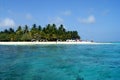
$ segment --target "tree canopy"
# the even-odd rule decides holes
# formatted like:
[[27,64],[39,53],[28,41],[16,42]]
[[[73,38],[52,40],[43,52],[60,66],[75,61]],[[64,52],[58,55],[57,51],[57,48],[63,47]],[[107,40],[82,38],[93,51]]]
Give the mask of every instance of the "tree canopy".
[[18,26],[18,27],[15,31],[13,28],[5,29],[5,30],[0,32],[0,41],[30,41],[34,39],[35,40],[42,41],[40,40],[54,41],[59,40],[64,41],[68,39],[80,39],[80,36],[79,36],[77,31],[67,31],[62,24],[58,27],[54,24],[49,24],[44,27],[39,26],[41,25],[37,26],[36,24],[33,24],[31,29],[28,25],[26,25],[22,27],[23,26]]

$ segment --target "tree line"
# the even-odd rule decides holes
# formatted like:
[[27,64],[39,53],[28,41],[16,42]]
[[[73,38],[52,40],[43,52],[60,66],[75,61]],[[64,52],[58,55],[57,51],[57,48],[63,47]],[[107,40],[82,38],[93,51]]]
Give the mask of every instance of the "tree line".
[[0,41],[29,41],[33,40],[42,41],[42,40],[53,41],[59,40],[64,41],[68,39],[80,39],[80,36],[79,36],[77,31],[67,31],[62,24],[58,27],[54,24],[49,24],[44,27],[39,26],[41,25],[38,26],[35,24],[34,23],[30,29],[28,25],[23,26],[25,27],[19,26],[18,27],[15,31],[13,28],[5,29],[5,30],[0,32]]

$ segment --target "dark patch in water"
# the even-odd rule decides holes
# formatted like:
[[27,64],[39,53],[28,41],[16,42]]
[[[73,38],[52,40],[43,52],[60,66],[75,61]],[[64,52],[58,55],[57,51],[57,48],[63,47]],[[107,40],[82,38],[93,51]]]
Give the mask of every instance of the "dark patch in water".
[[83,70],[79,69],[78,72],[81,73],[82,71]]
[[33,76],[33,79],[31,80],[42,80],[41,76]]
[[85,79],[79,76],[77,76],[76,80],[83,80]]
[[117,68],[114,66],[110,66],[110,68]]

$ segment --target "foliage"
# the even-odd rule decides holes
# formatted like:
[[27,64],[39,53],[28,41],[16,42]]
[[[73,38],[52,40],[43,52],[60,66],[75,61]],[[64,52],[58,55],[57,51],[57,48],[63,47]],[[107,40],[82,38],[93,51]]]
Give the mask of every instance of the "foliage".
[[25,27],[18,26],[18,27],[15,31],[13,28],[5,29],[5,30],[0,32],[0,41],[30,41],[34,39],[35,40],[41,41],[42,40],[53,41],[60,40],[64,41],[68,39],[80,39],[80,36],[79,36],[77,31],[67,31],[62,24],[57,28],[58,27],[54,24],[49,24],[45,26],[47,27],[41,27],[40,25],[38,26],[35,24],[34,23],[31,29],[29,29],[28,25],[23,26]]

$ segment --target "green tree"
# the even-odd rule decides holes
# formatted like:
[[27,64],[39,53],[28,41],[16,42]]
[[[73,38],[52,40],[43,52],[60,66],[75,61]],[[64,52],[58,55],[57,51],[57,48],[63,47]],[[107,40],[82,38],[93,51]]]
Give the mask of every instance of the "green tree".
[[20,26],[19,25],[16,31],[12,28],[6,29],[5,30],[0,32],[0,41],[31,41],[33,39],[37,40],[46,39],[49,41],[56,41],[58,39],[63,40],[63,41],[67,39],[80,39],[80,37],[77,31],[67,31],[62,24],[57,28],[58,27],[54,24],[49,24],[42,28],[40,25],[37,27],[36,24],[33,24],[31,29],[29,31],[29,27],[27,25],[23,26],[25,27],[23,28]]
[[3,33],[9,33],[9,32],[6,28]]
[[63,40],[67,39],[65,38],[66,34],[66,30],[62,24],[61,24],[59,28],[58,29],[58,38],[62,40]]
[[40,32],[41,34],[40,29],[41,29],[40,26],[37,28],[36,24],[33,24],[33,25],[30,32],[31,32],[32,38],[32,39],[39,40],[40,38]]
[[26,26],[25,24],[24,33],[28,33],[29,31],[27,24]]
[[23,41],[31,41],[32,40],[32,36],[31,36],[30,32],[26,33],[21,37],[22,42]]
[[42,31],[42,28],[39,24],[38,29],[40,31]]
[[21,41],[21,39],[23,35],[23,32],[25,31],[23,31],[21,26],[20,25],[16,31],[16,41]]
[[9,28],[9,33],[14,33],[14,29],[13,28]]

